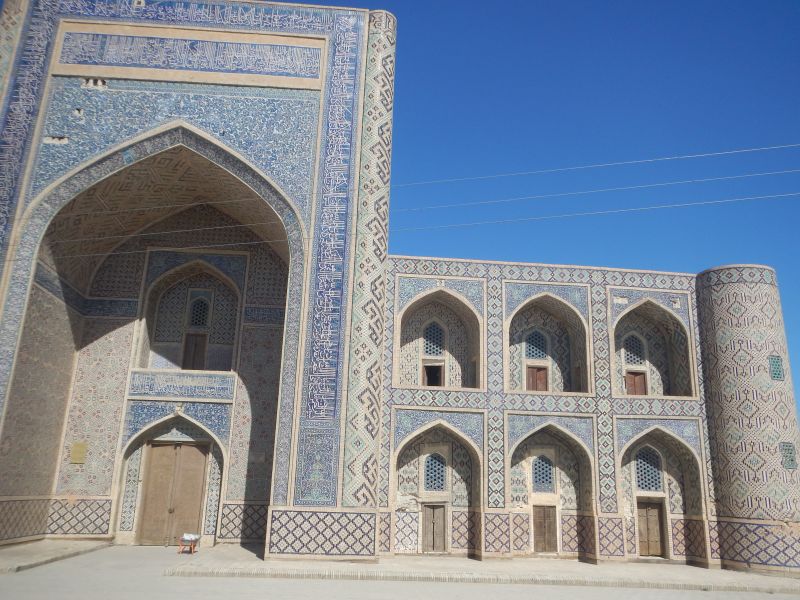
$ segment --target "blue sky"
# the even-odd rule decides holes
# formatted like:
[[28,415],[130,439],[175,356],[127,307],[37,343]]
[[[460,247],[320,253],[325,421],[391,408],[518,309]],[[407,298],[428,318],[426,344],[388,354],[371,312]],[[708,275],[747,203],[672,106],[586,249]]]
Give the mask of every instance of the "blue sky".
[[800,192],[800,172],[450,209],[411,211],[405,209],[425,206],[800,169],[800,147],[714,157],[434,185],[402,186],[416,182],[800,143],[800,3],[795,0],[740,1],[598,2],[569,0],[501,2],[380,0],[373,2],[341,2],[345,5],[390,10],[399,18],[390,243],[391,253],[696,272],[727,263],[763,263],[777,268],[795,381],[800,381],[800,258],[796,245],[800,232],[800,196],[687,208],[422,231],[402,230],[407,227],[530,217],[613,209]]

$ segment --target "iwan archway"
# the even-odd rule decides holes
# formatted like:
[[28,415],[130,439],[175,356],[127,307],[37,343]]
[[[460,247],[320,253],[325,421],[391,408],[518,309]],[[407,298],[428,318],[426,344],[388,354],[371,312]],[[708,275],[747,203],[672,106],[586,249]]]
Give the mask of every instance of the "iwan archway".
[[[202,448],[200,455],[169,463],[177,482],[183,475],[180,463],[198,471],[190,504],[204,509],[196,531],[212,539],[263,541],[272,486],[273,452],[281,418],[291,423],[297,365],[298,329],[284,324],[301,322],[305,237],[295,209],[275,185],[222,146],[187,127],[179,126],[141,139],[100,158],[62,179],[37,198],[21,218],[6,286],[1,337],[5,363],[15,365],[1,376],[7,407],[0,443],[11,450],[0,458],[0,496],[19,497],[19,510],[34,514],[15,538],[55,534],[116,536],[121,541],[139,541],[147,527],[140,518],[160,518],[143,503],[147,494],[130,483],[135,448],[128,445],[154,425],[174,417],[198,426],[190,431],[176,427],[143,440],[147,449],[166,445]],[[152,465],[143,459],[139,475],[146,480]]]

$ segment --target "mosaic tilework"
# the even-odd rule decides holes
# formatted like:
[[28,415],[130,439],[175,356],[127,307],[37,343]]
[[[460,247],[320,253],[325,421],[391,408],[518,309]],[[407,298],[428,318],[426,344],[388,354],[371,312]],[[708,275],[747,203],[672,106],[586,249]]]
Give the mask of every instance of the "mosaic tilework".
[[594,454],[594,427],[592,417],[577,417],[518,414],[508,414],[508,447],[512,448],[520,441],[535,431],[547,425],[552,424],[569,432],[582,442],[589,453]]
[[207,494],[203,528],[204,535],[213,535],[216,533],[217,519],[219,512],[221,489],[223,460],[221,451],[218,446],[214,443],[209,460],[209,464],[207,488]]
[[[317,92],[268,88],[233,88],[229,86],[108,80],[108,89],[102,92],[82,87],[80,78],[53,78],[43,132],[45,136],[68,136],[71,143],[64,145],[43,145],[38,149],[33,180],[27,195],[29,201],[48,184],[83,162],[160,124],[180,118],[206,131],[249,158],[275,181],[299,207],[307,222],[310,217],[310,195],[318,112]],[[77,122],[72,112],[75,106],[83,107],[83,119]],[[273,126],[253,128],[248,125],[256,120]],[[109,119],[107,115],[125,115],[125,119]],[[275,153],[274,148],[286,149]]]
[[156,401],[129,401],[127,405],[124,425],[123,444],[127,443],[133,436],[147,428],[151,424],[170,415],[185,415],[204,426],[218,437],[223,444],[227,445],[229,437],[231,405],[208,402],[193,402],[183,403]]
[[398,281],[398,301],[397,312],[401,311],[413,300],[425,292],[433,289],[440,288],[452,290],[456,292],[466,299],[479,316],[484,316],[484,286],[482,280],[418,278],[410,277],[400,277]]
[[5,103],[5,92],[9,89],[8,79],[11,75],[12,60],[15,54],[18,37],[24,21],[28,4],[21,0],[9,0],[4,2],[0,10],[0,90],[4,90],[0,95],[0,105]]
[[477,549],[480,514],[473,511],[453,510],[451,513],[451,548],[458,550],[473,550]]
[[109,299],[87,298],[64,281],[60,280],[57,274],[44,264],[38,261],[35,273],[35,282],[82,315],[93,317],[136,317],[138,310],[138,301],[134,299]]
[[800,567],[800,536],[795,529],[788,526],[719,521],[712,537],[712,549],[715,540],[718,545],[719,558],[745,563],[796,568]]
[[[269,498],[272,472],[281,361],[282,328],[243,327],[241,334],[238,387],[234,405],[227,488],[227,500],[264,501]],[[288,455],[279,455],[282,460],[288,460]]]
[[645,300],[656,303],[668,311],[678,316],[686,328],[690,328],[690,315],[691,309],[689,295],[685,292],[662,292],[650,290],[638,290],[613,287],[609,287],[609,292],[612,296],[611,311],[612,322],[616,322],[620,314],[641,301]]
[[283,325],[285,318],[285,310],[281,307],[245,306],[244,313],[244,323],[255,325]]
[[585,344],[578,342],[579,347],[572,348],[572,344],[585,336],[583,326],[577,331],[557,317],[533,304],[519,311],[511,321],[509,334],[509,363],[508,368],[511,388],[519,390],[526,390],[526,359],[536,357],[528,355],[528,342],[531,336],[542,336],[545,349],[542,353],[548,368],[548,390],[557,392],[572,391],[581,387],[579,382],[575,382],[578,386],[573,386],[572,375],[578,362],[585,364]]
[[138,371],[134,371],[131,375],[128,391],[128,396],[134,398],[162,398],[166,397],[223,400],[233,400],[233,393],[235,382],[235,375],[186,373],[174,372],[170,373]]
[[298,555],[319,554],[330,556],[373,556],[375,552],[376,513],[352,513],[312,512],[273,510],[270,526],[269,553]]
[[220,528],[217,538],[229,541],[236,540],[246,540],[263,542],[266,536],[266,530],[268,511],[268,505],[251,503],[243,504],[233,504],[227,503],[222,506]]
[[391,551],[391,517],[392,517],[391,513],[381,512],[379,514],[378,549],[379,552],[387,553]]
[[[710,410],[711,455],[714,460],[718,513],[722,516],[800,522],[800,476],[796,470],[787,470],[782,465],[778,444],[785,441],[796,444],[800,441],[791,378],[776,382],[769,375],[768,356],[788,356],[780,301],[772,270],[759,267],[730,267],[707,272],[698,276],[698,292]],[[743,537],[738,531],[731,535]]]
[[498,513],[486,513],[484,516],[484,552],[505,553],[510,552],[510,515]]
[[529,552],[531,547],[531,538],[530,515],[526,513],[514,513],[511,515],[512,521],[512,530],[513,550],[516,552]]
[[151,36],[127,36],[95,33],[65,32],[59,60],[60,64],[70,64],[163,69],[281,76],[307,78],[316,78],[320,76],[321,50],[317,48],[277,44],[220,42],[195,39],[180,39]]
[[37,286],[32,286],[28,309],[18,349],[15,369],[3,422],[4,437],[0,454],[0,496],[33,496],[50,494],[59,457],[61,438],[73,371],[75,350],[73,335],[80,335],[80,319],[55,298]]
[[643,432],[654,427],[659,427],[670,432],[683,441],[699,455],[702,456],[699,424],[696,420],[682,419],[658,419],[636,418],[616,418],[616,429],[617,447],[618,452],[633,439],[637,437]]
[[[87,319],[84,324],[81,348],[77,357],[74,380],[57,484],[57,493],[93,496],[108,495],[111,491],[114,459],[119,435],[118,426],[121,420],[128,372],[118,366],[128,364],[133,334],[133,323],[108,319]],[[85,464],[70,464],[70,447],[77,442],[85,442],[87,447]]]
[[598,518],[598,529],[600,544],[600,553],[605,556],[623,556],[625,553],[625,537],[623,527],[622,519],[616,518]]
[[74,535],[101,535],[108,534],[110,530],[111,508],[111,500],[91,500],[85,499],[67,500],[54,499],[50,505],[47,534]]
[[584,286],[566,285],[548,285],[536,283],[507,282],[505,286],[505,317],[509,316],[520,306],[530,299],[543,293],[552,295],[562,299],[586,319],[588,319],[589,311],[588,288]]
[[0,540],[8,540],[25,537],[43,535],[47,532],[47,523],[50,500],[45,499],[38,499],[36,500],[10,500],[0,501]]
[[394,445],[398,447],[403,440],[429,423],[440,420],[448,424],[474,442],[479,449],[483,448],[483,439],[484,431],[483,414],[472,412],[439,411],[417,410],[398,410],[395,414]]
[[134,526],[137,501],[138,497],[142,453],[142,446],[138,445],[127,459],[126,472],[122,499],[120,511],[120,519],[118,527],[120,531],[132,531]]
[[420,529],[419,516],[419,512],[413,512],[397,511],[395,514],[395,527],[394,550],[397,553],[418,553]]
[[672,554],[676,556],[684,556],[692,558],[705,558],[705,545],[704,526],[702,521],[696,520],[672,519],[671,524],[672,548]]

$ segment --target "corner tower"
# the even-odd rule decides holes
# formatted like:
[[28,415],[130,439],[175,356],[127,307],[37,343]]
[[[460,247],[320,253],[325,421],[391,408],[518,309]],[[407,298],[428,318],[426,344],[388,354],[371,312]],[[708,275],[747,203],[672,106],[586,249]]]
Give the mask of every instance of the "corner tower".
[[709,430],[716,496],[717,523],[711,530],[712,555],[726,563],[743,563],[756,568],[800,568],[800,474],[798,470],[797,449],[800,442],[783,319],[775,272],[766,266],[733,265],[707,270],[697,277],[697,289]]

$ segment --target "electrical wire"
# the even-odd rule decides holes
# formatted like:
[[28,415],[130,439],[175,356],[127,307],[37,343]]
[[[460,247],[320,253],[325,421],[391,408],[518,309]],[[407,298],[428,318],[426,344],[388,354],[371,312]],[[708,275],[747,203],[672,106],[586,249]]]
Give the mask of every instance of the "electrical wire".
[[454,178],[427,180],[394,184],[392,188],[398,188],[481,180],[544,174],[630,165],[711,157],[768,151],[800,147],[800,143],[749,148],[703,153],[613,162],[536,170]]

